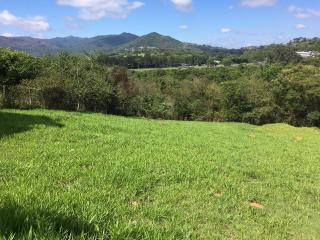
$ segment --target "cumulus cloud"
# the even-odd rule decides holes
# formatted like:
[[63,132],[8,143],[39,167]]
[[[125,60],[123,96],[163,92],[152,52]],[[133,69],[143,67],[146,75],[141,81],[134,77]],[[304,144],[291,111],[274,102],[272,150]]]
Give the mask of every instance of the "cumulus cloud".
[[306,25],[302,24],[297,24],[296,27],[296,29],[305,29],[306,27]]
[[255,8],[255,7],[272,6],[276,4],[277,0],[241,0],[241,4],[242,6]]
[[301,8],[294,5],[292,5],[288,7],[288,11],[294,14],[296,18],[302,19],[314,17],[320,17],[320,10],[310,9],[311,8],[307,9]]
[[142,7],[145,3],[138,1],[129,2],[128,0],[59,0],[56,2],[60,5],[64,5],[79,8],[79,18],[86,20],[96,20],[100,19],[104,17],[121,18],[126,18],[131,11],[138,8]]
[[1,35],[1,36],[6,37],[15,37],[15,35],[11,33],[4,33],[2,34]]
[[65,19],[65,23],[68,29],[73,30],[79,30],[81,28],[79,24],[78,24],[76,20],[78,20],[74,17],[70,16],[66,16]]
[[174,5],[175,5],[178,10],[183,11],[191,11],[193,7],[193,1],[191,0],[171,0]]
[[188,25],[180,25],[179,28],[183,30],[185,30],[189,28]]
[[228,33],[232,31],[232,29],[228,28],[222,28],[221,27],[220,32],[224,33]]
[[16,16],[11,13],[7,10],[3,10],[0,14],[0,24],[8,26],[11,26],[22,29],[29,32],[45,32],[49,30],[50,26],[46,18],[42,16],[36,16],[24,18]]

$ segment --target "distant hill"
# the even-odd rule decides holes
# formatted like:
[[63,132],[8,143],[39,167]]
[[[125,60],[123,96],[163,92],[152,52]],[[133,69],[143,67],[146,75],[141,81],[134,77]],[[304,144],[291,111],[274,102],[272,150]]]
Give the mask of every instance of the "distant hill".
[[77,53],[91,52],[98,51],[108,51],[118,47],[122,45],[132,41],[138,38],[138,36],[128,33],[123,33],[119,35],[105,35],[88,38],[70,37],[49,39],[48,41],[53,45],[57,47],[62,51]]
[[129,43],[123,46],[125,48],[135,48],[144,47],[155,48],[170,49],[183,48],[185,44],[169,36],[164,36],[154,32],[140,37]]
[[0,47],[10,48],[16,50],[28,52],[28,53],[36,55],[41,55],[53,53],[56,53],[62,50],[62,49],[57,46],[53,44],[48,40],[44,39],[39,39],[28,37],[4,37],[0,36]]
[[52,54],[64,51],[75,53],[80,53],[100,51],[108,51],[113,50],[123,45],[135,40],[140,37],[133,34],[127,33],[123,33],[119,35],[110,35],[98,36],[90,38],[86,38],[74,37],[73,36],[60,38],[46,39],[40,39],[28,37],[0,37],[0,47],[4,47],[11,48],[15,50],[19,50],[27,52],[31,54],[38,55]]
[[129,33],[124,33],[117,35],[103,35],[90,38],[84,38],[69,36],[71,37],[61,37],[50,39],[40,39],[28,37],[0,37],[0,47],[4,47],[27,52],[31,54],[39,56],[47,54],[54,54],[63,51],[74,53],[110,52],[126,51],[134,49],[149,48],[183,50],[190,51],[214,53],[226,52],[231,53],[233,52],[227,49],[208,46],[185,43],[173,38],[169,36],[165,36],[154,32],[143,36],[139,36]]

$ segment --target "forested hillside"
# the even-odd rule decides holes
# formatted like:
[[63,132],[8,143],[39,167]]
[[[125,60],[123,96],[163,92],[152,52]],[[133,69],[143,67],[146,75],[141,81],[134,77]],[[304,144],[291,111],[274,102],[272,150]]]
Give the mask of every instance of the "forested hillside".
[[101,51],[109,51],[122,45],[132,41],[138,38],[138,36],[128,33],[123,33],[119,35],[110,35],[98,36],[90,38],[68,37],[57,38],[49,39],[40,39],[28,37],[0,37],[0,47],[4,47],[11,48],[17,50],[24,51],[37,56],[42,56],[48,54],[55,54],[63,51],[75,53],[85,53]]

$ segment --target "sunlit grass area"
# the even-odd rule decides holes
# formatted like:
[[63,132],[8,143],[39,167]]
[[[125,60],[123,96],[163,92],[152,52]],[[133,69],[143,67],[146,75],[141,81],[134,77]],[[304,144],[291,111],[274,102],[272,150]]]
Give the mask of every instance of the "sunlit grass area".
[[211,123],[166,121],[128,118],[95,114],[70,113],[59,111],[35,110],[30,111],[2,110],[0,114],[0,236],[7,238],[56,239],[217,239],[320,239],[320,130],[315,128],[295,128],[285,124],[258,126],[236,123]]

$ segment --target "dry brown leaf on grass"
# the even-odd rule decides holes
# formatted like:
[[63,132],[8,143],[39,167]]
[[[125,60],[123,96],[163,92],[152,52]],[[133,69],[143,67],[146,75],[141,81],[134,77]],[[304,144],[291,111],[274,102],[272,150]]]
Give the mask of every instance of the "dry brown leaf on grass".
[[213,194],[214,197],[219,198],[222,196],[222,193],[217,192]]
[[249,201],[248,203],[250,207],[257,209],[262,209],[265,207],[263,205],[255,201]]

